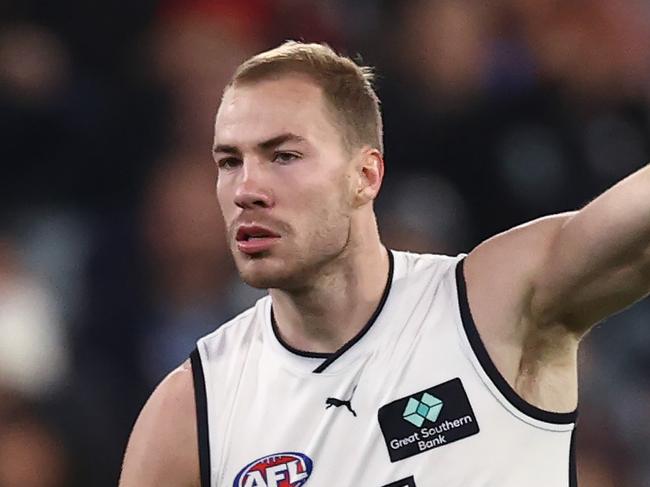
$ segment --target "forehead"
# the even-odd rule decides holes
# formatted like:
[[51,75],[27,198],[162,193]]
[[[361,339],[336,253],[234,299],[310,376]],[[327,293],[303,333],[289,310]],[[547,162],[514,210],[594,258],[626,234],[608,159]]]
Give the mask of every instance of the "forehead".
[[273,137],[280,133],[294,133],[314,142],[322,142],[338,140],[338,132],[333,122],[333,117],[327,108],[321,88],[306,76],[300,75],[285,75],[280,78],[246,83],[229,88],[225,92],[215,120],[215,143],[239,145],[253,144]]

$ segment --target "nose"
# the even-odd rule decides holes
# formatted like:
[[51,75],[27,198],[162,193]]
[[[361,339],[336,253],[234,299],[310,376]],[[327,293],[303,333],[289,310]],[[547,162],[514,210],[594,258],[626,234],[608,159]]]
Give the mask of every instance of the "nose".
[[265,184],[265,180],[264,170],[257,161],[245,161],[242,165],[240,176],[235,193],[235,204],[242,209],[250,209],[269,208],[273,206],[273,201],[271,191]]

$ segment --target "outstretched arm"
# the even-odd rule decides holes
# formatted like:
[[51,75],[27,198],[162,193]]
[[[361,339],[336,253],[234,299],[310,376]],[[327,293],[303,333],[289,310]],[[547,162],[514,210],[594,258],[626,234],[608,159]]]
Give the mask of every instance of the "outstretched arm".
[[541,267],[534,278],[531,312],[539,323],[560,323],[579,334],[586,332],[592,325],[612,314],[632,304],[650,293],[650,164],[610,189],[580,211],[568,217],[547,242]]
[[154,392],[143,409],[135,425],[127,448],[119,487],[198,487],[200,483],[194,392],[191,368],[189,360],[167,376]]
[[580,211],[544,218],[516,228],[495,237],[482,244],[470,254],[467,264],[468,285],[474,288],[473,296],[476,306],[489,323],[496,323],[496,328],[505,323],[523,324],[515,332],[525,334],[528,328],[560,327],[577,337],[582,336],[593,324],[639,300],[650,293],[650,164],[612,187]]

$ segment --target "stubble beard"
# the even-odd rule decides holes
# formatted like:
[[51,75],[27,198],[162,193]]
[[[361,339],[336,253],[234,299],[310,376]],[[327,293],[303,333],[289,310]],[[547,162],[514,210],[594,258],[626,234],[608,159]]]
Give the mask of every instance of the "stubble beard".
[[[280,289],[291,292],[298,292],[310,288],[317,279],[322,276],[332,264],[344,255],[350,244],[351,230],[351,223],[350,218],[346,217],[344,223],[328,227],[320,231],[314,232],[308,239],[308,243],[302,248],[292,248],[272,249],[254,256],[233,256],[242,281],[255,288],[262,289]],[[286,245],[289,243],[280,241],[279,246]],[[238,252],[237,248],[233,249],[233,253]]]

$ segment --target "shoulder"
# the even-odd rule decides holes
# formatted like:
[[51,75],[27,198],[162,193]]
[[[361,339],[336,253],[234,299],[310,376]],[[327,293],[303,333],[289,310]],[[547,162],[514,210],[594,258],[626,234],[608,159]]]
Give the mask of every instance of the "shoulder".
[[212,356],[221,356],[227,351],[237,349],[236,345],[251,339],[258,333],[266,318],[270,318],[270,297],[267,295],[258,300],[254,305],[223,324],[213,332],[203,337],[198,340],[198,348],[201,350],[203,359]]
[[394,272],[394,281],[397,282],[404,280],[410,284],[421,281],[426,282],[438,280],[442,278],[455,269],[459,261],[463,259],[465,255],[452,256],[437,254],[423,254],[393,250],[392,253],[395,261]]
[[163,380],[149,398],[136,422],[127,448],[119,487],[173,486],[178,487],[184,486],[191,487],[199,485],[199,471],[197,431],[193,380],[191,364],[187,360]]
[[552,244],[559,231],[573,213],[566,213],[541,218],[509,230],[489,239],[481,244],[468,255],[464,268],[470,300],[478,313],[492,315],[489,320],[498,319],[500,314],[504,314],[499,321],[510,323],[519,323],[530,311],[530,304],[536,283],[536,279],[545,263]]
[[530,263],[525,267],[530,267],[542,261],[555,236],[566,222],[570,219],[574,212],[568,212],[544,217],[515,227],[490,238],[479,245],[469,254],[467,261],[467,267],[476,268],[476,273],[492,273],[498,270],[506,270],[510,268],[520,269],[521,261]]

